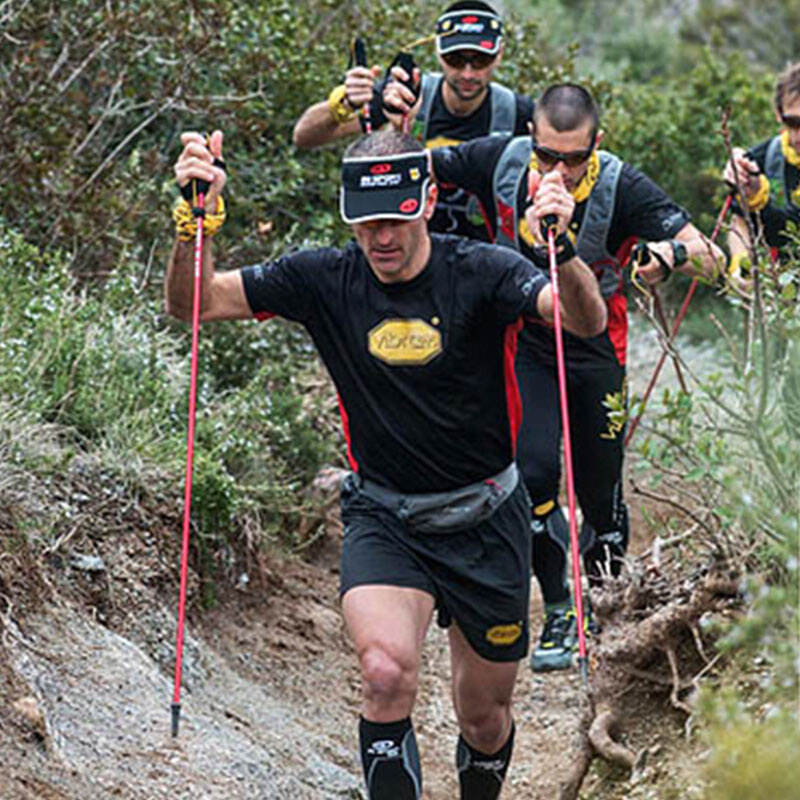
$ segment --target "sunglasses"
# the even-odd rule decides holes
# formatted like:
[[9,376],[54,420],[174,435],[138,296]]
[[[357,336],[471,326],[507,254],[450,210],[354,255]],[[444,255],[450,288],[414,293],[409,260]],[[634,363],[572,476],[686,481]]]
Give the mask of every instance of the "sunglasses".
[[581,166],[591,155],[595,146],[595,136],[592,136],[592,143],[587,149],[583,150],[564,153],[539,145],[534,141],[532,147],[534,153],[540,166],[549,168],[554,166],[559,162],[563,162],[567,168]]
[[800,116],[796,115],[787,115],[781,114],[781,120],[783,124],[789,129],[796,130],[800,129]]
[[441,57],[446,64],[452,68],[457,69],[463,69],[469,64],[475,69],[479,70],[484,69],[491,65],[496,59],[496,54],[492,54],[475,51],[455,51],[450,53],[442,54]]

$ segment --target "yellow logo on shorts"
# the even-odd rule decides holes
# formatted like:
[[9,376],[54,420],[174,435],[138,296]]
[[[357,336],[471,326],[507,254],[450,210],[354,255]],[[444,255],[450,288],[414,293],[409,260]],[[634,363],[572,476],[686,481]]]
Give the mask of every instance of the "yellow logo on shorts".
[[507,646],[511,645],[519,639],[522,634],[522,623],[512,623],[514,624],[498,625],[491,628],[486,632],[486,638],[492,645]]
[[368,333],[368,349],[373,356],[391,365],[425,365],[442,352],[442,334],[425,321],[420,319],[395,319],[384,321]]

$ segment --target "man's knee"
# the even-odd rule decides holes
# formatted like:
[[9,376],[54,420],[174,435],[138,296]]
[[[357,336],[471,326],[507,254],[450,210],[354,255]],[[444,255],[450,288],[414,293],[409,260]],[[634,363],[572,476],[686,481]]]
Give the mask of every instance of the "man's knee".
[[368,700],[378,703],[399,699],[405,696],[413,696],[416,688],[416,673],[415,662],[413,658],[390,653],[387,649],[377,643],[366,648],[360,658],[361,670],[365,696]]
[[457,710],[459,727],[466,739],[473,743],[475,747],[483,752],[490,753],[495,752],[502,744],[507,735],[511,713],[511,698],[506,702],[498,702],[487,706],[477,707],[473,704],[465,705]]

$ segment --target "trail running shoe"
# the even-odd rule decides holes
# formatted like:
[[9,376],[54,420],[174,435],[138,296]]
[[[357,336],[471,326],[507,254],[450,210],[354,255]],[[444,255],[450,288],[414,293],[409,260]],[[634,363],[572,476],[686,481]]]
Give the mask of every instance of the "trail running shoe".
[[576,618],[574,610],[559,609],[551,612],[546,615],[544,626],[539,642],[531,654],[530,663],[531,669],[535,672],[540,672],[569,669],[572,664],[572,654],[577,641]]

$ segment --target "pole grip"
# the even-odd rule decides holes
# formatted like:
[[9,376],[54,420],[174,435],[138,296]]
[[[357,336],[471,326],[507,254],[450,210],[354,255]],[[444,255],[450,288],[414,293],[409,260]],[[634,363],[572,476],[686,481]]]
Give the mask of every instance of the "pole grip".
[[360,66],[364,67],[368,65],[367,60],[365,42],[361,37],[356,37],[353,41],[351,55],[352,63],[356,66]]
[[[387,79],[391,79],[391,71],[394,66],[401,66],[408,76],[407,80],[399,81],[403,85],[407,87],[414,95],[414,104],[418,100],[421,90],[421,81],[415,85],[413,75],[416,65],[413,55],[405,51],[401,51],[395,57],[386,73]],[[401,113],[399,109],[386,105],[385,108],[391,113]]]
[[634,247],[631,256],[634,263],[640,266],[642,266],[650,262],[652,256],[647,243],[645,242],[638,242]]
[[547,241],[550,231],[553,231],[554,238],[557,234],[558,218],[555,214],[547,214],[541,221],[541,230],[543,238]]

